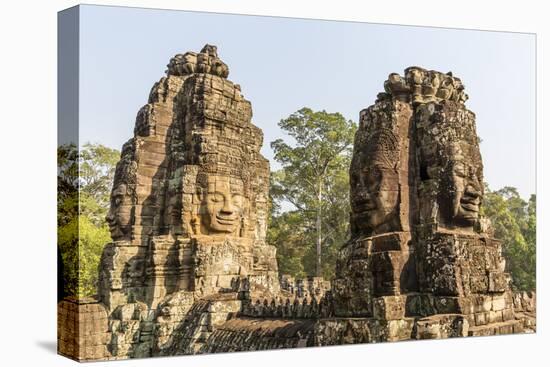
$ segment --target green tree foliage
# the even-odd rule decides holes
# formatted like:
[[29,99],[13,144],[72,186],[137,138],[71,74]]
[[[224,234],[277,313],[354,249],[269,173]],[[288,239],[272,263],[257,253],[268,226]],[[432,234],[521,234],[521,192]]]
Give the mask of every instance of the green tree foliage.
[[536,282],[536,196],[532,194],[528,201],[523,200],[515,188],[511,187],[505,187],[497,191],[486,190],[482,211],[484,215],[491,219],[495,232],[495,237],[503,241],[503,254],[507,262],[506,266],[512,277],[512,287],[517,290],[535,290]]
[[304,257],[311,245],[311,236],[303,235],[308,232],[308,228],[304,227],[304,220],[298,211],[289,211],[272,216],[268,230],[268,242],[277,246],[277,259],[280,273],[292,275],[302,279],[308,275],[304,264]]
[[103,225],[98,227],[85,216],[81,215],[75,217],[63,226],[58,227],[58,243],[64,264],[64,288],[65,294],[81,298],[84,297],[94,295],[96,291],[99,261],[104,245],[110,241],[110,234],[107,226]]
[[[103,221],[109,207],[110,195],[116,164],[120,158],[120,151],[98,144],[94,144],[86,143],[81,151],[80,164],[80,181],[81,193],[85,193],[91,201],[97,204],[97,208],[89,208],[96,210],[101,210],[101,213],[97,213]],[[90,218],[95,224],[97,218]],[[85,208],[87,208],[87,204],[80,204]],[[90,211],[90,214],[95,212]]]
[[120,156],[119,151],[97,144],[86,143],[79,151],[74,144],[63,145],[58,148],[58,245],[63,263],[63,294],[68,295],[82,297],[93,295],[96,291],[97,279],[97,269],[103,246],[110,241],[110,235],[105,220],[109,205],[110,192],[116,164]]
[[58,227],[67,223],[78,214],[78,150],[74,144],[65,145],[59,146],[57,150],[57,161],[58,167],[57,184],[58,196],[57,194],[58,213]]
[[[357,127],[355,123],[346,119],[339,113],[316,112],[308,108],[303,108],[284,119],[278,124],[293,140],[293,144],[289,144],[281,139],[276,140],[271,143],[276,159],[282,166],[280,170],[272,173],[270,191],[272,202],[272,217],[268,234],[270,242],[277,246],[279,264],[282,273],[289,273],[296,276],[313,275],[322,275],[329,278],[333,275],[336,254],[339,247],[345,242],[349,235],[349,169],[354,135]],[[281,210],[286,206],[291,206],[290,210]]]

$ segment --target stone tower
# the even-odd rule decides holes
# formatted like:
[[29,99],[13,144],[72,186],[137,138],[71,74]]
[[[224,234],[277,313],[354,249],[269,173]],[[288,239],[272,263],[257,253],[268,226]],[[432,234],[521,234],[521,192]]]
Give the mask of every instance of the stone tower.
[[[229,68],[218,56],[216,46],[206,45],[200,53],[190,52],[174,56],[168,64],[167,75],[153,86],[148,102],[137,114],[134,137],[124,144],[116,172],[111,198],[111,207],[107,218],[114,241],[106,246],[101,260],[99,298],[111,312],[111,320],[128,308],[139,315],[140,327],[147,323],[159,333],[179,325],[186,309],[190,309],[196,300],[223,295],[235,301],[242,290],[264,294],[276,293],[279,288],[275,248],[265,242],[268,208],[269,162],[260,153],[263,137],[262,131],[251,123],[252,113],[251,104],[242,96],[240,86],[228,80]],[[149,355],[151,343],[129,343],[125,335],[113,342],[121,357],[133,349],[133,355]],[[155,335],[158,350],[168,341]],[[169,314],[172,307],[178,309],[179,318]],[[111,330],[114,336],[121,331]]]
[[501,255],[501,242],[493,238],[488,220],[479,216],[483,195],[483,170],[474,115],[464,104],[467,99],[462,82],[450,73],[445,74],[416,67],[405,69],[405,77],[392,73],[384,85],[385,93],[380,93],[374,105],[361,112],[350,173],[351,193],[351,222],[352,238],[340,251],[333,288],[336,317],[363,317],[371,319],[362,326],[369,330],[372,341],[401,340],[415,338],[437,338],[465,335],[486,335],[521,331],[523,323],[515,318],[508,276],[504,271],[505,262]]

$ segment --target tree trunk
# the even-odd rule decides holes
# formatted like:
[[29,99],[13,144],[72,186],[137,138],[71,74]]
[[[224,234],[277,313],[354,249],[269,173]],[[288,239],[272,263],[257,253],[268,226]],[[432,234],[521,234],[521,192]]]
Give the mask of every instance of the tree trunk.
[[318,202],[317,215],[316,226],[317,232],[316,255],[316,276],[322,276],[322,260],[321,262],[322,250],[321,246],[322,238],[322,230],[321,226],[322,204],[321,202],[322,198],[322,180],[320,179],[318,183]]

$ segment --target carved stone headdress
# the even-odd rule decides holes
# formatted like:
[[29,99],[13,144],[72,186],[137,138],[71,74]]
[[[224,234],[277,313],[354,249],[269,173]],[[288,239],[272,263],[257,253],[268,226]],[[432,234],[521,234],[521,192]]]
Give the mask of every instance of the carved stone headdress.
[[397,168],[399,153],[398,141],[394,133],[388,129],[381,129],[374,132],[367,140],[366,157],[369,165],[378,166],[382,168],[394,169]]

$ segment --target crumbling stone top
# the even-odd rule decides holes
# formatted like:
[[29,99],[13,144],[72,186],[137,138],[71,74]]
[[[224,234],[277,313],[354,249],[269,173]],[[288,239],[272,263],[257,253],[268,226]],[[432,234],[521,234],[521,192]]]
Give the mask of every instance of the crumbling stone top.
[[464,91],[464,86],[460,78],[454,77],[452,72],[443,73],[438,71],[430,70],[415,66],[405,68],[404,77],[396,73],[391,73],[388,78],[384,83],[384,88],[386,93],[379,95],[379,98],[389,97],[391,96],[403,101],[419,104],[433,102],[439,102],[443,100],[448,100],[463,104],[468,99],[468,95]]
[[201,73],[210,74],[224,78],[227,78],[229,74],[229,67],[218,57],[217,50],[217,46],[206,44],[199,53],[193,52],[187,52],[183,54],[178,54],[171,58],[169,63],[167,66],[166,74],[169,75],[181,76],[196,73]]

